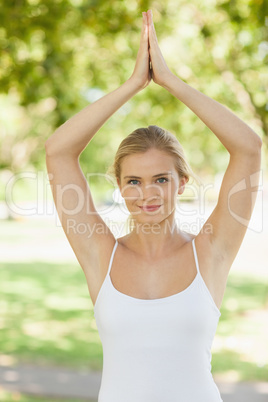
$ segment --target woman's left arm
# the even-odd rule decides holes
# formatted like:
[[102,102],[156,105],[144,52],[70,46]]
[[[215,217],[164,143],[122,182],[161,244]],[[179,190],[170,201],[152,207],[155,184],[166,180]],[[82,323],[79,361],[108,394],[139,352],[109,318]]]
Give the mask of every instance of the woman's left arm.
[[152,66],[152,77],[155,82],[167,90],[193,111],[218,138],[230,154],[230,160],[222,182],[217,204],[201,230],[198,237],[202,237],[203,244],[213,255],[214,266],[217,272],[220,265],[225,273],[229,270],[244,238],[251,217],[257,194],[261,169],[261,152],[262,140],[249,126],[223,105],[188,85],[172,73],[167,66],[159,47],[153,22],[151,9],[147,12],[149,28],[149,45],[150,59]]
[[224,270],[228,273],[241,245],[249,224],[256,200],[261,169],[261,152],[262,140],[251,128],[223,105],[191,87],[173,75],[167,79],[163,87],[179,99],[197,115],[218,138],[228,151],[230,155],[229,163],[223,178],[217,204],[215,208],[205,223],[202,229],[203,236],[209,241],[216,267],[220,261]]
[[179,99],[197,115],[218,138],[228,151],[230,155],[229,164],[223,178],[216,207],[205,223],[202,232],[209,242],[216,266],[222,265],[223,269],[228,273],[241,245],[250,221],[256,199],[261,168],[261,152],[262,140],[251,128],[223,105],[186,84],[174,75],[169,75],[162,86]]

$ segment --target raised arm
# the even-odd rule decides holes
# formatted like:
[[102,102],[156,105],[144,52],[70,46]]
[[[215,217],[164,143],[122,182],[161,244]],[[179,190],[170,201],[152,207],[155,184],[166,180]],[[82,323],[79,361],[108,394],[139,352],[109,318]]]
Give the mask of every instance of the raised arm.
[[259,181],[261,161],[261,152],[262,140],[249,126],[223,105],[188,85],[170,71],[165,62],[158,44],[151,11],[148,14],[150,56],[152,67],[152,76],[153,80],[171,93],[194,112],[218,138],[230,154],[230,160],[222,182],[217,205],[204,225],[204,230],[196,237],[206,239],[206,243],[202,240],[204,246],[214,254],[214,264],[219,273],[219,264],[225,273],[229,270],[241,244],[249,223],[255,202]]
[[151,79],[149,64],[147,17],[144,16],[141,35],[141,40],[135,67],[133,73],[129,79],[117,89],[91,104],[75,115],[57,129],[54,133],[46,142],[46,164],[54,200],[60,221],[70,244],[86,276],[91,297],[93,302],[95,301],[107,269],[107,263],[106,259],[112,251],[115,240],[112,233],[96,210],[87,181],[79,165],[79,156],[98,130],[112,114],[133,96],[148,85]]
[[148,37],[147,13],[143,13],[143,18],[140,45],[134,70],[130,78],[117,89],[91,104],[62,124],[46,142],[46,152],[48,156],[62,154],[67,154],[78,157],[96,133],[109,118],[124,104],[137,93],[147,86],[150,82],[151,78],[149,66]]
[[171,72],[167,66],[158,45],[157,39],[152,17],[152,13],[149,9],[148,16],[149,32],[150,54],[150,58],[152,62],[152,77],[155,82],[167,90],[181,101],[195,113],[219,139],[230,154],[249,152],[247,153],[254,153],[260,149],[262,142],[259,136],[246,124],[233,113],[223,105],[202,93],[187,84]]

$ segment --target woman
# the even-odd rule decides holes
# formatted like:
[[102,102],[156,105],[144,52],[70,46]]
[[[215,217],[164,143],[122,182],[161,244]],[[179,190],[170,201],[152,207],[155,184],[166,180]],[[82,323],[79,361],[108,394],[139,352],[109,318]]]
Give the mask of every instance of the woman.
[[[46,143],[46,160],[54,199],[63,228],[85,274],[103,347],[103,373],[98,402],[213,402],[222,401],[219,391],[211,376],[211,347],[220,315],[220,309],[230,268],[243,240],[256,198],[260,167],[262,142],[258,135],[224,106],[189,86],[173,74],[167,66],[159,48],[152,18],[152,11],[144,12],[141,40],[134,72],[124,84],[81,111],[56,130]],[[119,239],[115,237],[96,211],[87,182],[80,168],[79,156],[95,134],[111,115],[133,96],[148,85],[151,79],[174,95],[194,112],[220,140],[230,154],[230,160],[222,182],[217,205],[197,236],[182,231],[175,223],[176,196],[182,194],[191,172],[179,143],[173,135],[156,126],[136,130],[121,143],[115,159],[114,169],[118,185],[134,222],[132,231]],[[74,230],[79,225],[87,225],[91,230],[89,236],[87,231]]]

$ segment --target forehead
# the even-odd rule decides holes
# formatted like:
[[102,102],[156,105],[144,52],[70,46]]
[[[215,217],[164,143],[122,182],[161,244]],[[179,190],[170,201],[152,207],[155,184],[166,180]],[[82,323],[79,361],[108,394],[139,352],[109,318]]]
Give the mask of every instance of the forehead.
[[166,152],[155,149],[151,149],[143,153],[138,153],[129,155],[122,160],[121,169],[122,174],[131,174],[142,177],[146,173],[149,177],[150,173],[152,175],[162,172],[175,171],[174,158]]

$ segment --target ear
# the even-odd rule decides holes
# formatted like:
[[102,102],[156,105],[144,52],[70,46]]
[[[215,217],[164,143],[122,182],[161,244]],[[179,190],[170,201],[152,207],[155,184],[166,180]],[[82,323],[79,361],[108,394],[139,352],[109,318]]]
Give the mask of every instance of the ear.
[[178,194],[182,194],[184,192],[186,183],[190,180],[189,179],[185,177],[183,177],[180,179],[179,186]]
[[121,186],[119,178],[116,178],[118,186],[120,190],[121,193]]

